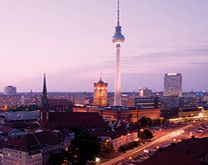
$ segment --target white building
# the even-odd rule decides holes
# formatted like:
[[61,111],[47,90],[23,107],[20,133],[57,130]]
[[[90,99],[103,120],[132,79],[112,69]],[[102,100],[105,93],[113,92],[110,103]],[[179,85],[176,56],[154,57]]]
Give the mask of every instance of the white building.
[[2,150],[3,156],[2,165],[41,165],[43,164],[41,150],[37,150],[36,152],[20,151],[21,150],[7,148],[3,148]]
[[144,88],[139,89],[139,96],[143,97],[144,96],[152,96],[152,90],[148,88],[144,87]]
[[115,151],[118,151],[120,146],[136,141],[138,138],[138,132],[131,132],[133,133],[129,133],[125,135],[122,135],[117,138],[111,140],[113,147]]
[[182,77],[181,73],[167,73],[166,75],[165,73],[164,80],[164,96],[178,96],[178,97],[182,95]]
[[17,88],[13,86],[7,86],[5,87],[4,88],[4,95],[16,95],[17,91]]

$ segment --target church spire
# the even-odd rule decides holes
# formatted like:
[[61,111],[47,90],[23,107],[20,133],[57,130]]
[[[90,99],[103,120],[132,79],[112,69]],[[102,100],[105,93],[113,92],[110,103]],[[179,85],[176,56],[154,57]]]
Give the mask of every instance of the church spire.
[[104,83],[102,79],[102,78],[101,76],[98,82],[99,83]]
[[44,73],[43,82],[43,86],[42,99],[42,106],[44,109],[48,109],[48,102],[47,91],[46,78],[46,73]]
[[43,95],[47,95],[47,91],[46,80],[46,73],[44,73],[43,82]]

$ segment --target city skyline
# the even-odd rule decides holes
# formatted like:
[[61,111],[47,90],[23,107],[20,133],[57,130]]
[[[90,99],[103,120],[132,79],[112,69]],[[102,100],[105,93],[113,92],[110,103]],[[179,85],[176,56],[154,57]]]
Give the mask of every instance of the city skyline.
[[[111,40],[114,29],[116,18],[116,1],[110,0],[102,1],[90,0],[92,1],[83,0],[61,1],[29,1],[23,0],[16,2],[14,1],[0,2],[1,20],[1,47],[0,51],[1,57],[0,65],[2,66],[0,86],[0,89],[8,85],[13,85],[17,87],[19,91],[29,91],[31,88],[34,91],[41,91],[42,73],[47,72],[48,91],[93,91],[93,84],[101,75],[104,81],[109,84],[109,91],[113,91],[114,83],[114,70],[115,54]],[[120,5],[122,12],[120,16],[122,20],[123,32],[127,37],[127,42],[122,45],[121,67],[122,79],[122,91],[137,91],[141,87],[147,87],[156,91],[162,91],[163,87],[163,77],[166,72],[179,72],[183,74],[183,91],[198,90],[207,90],[208,81],[205,77],[208,66],[206,65],[208,60],[208,43],[207,32],[208,25],[206,7],[208,3],[206,0],[197,1],[191,0],[175,1],[155,0],[144,1],[132,0],[127,1],[121,0]]]

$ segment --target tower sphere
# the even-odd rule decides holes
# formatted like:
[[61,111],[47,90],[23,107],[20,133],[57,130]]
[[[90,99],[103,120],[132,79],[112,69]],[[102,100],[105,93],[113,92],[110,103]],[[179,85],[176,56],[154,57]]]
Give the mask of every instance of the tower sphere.
[[112,42],[118,44],[122,43],[126,40],[125,39],[124,35],[121,34],[121,26],[116,26],[116,30],[115,33],[112,38]]

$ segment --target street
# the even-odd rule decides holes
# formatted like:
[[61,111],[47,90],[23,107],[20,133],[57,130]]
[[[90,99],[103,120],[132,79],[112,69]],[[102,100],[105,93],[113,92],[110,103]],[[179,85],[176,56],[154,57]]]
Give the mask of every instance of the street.
[[146,143],[132,150],[130,150],[123,154],[117,157],[102,163],[99,165],[108,165],[117,164],[121,162],[124,162],[137,156],[144,153],[144,150],[149,151],[147,150],[152,150],[156,148],[163,147],[165,147],[169,145],[174,142],[179,142],[184,139],[191,138],[189,137],[194,136],[198,138],[207,137],[208,135],[208,128],[205,127],[201,128],[202,126],[206,126],[206,123],[208,126],[208,122],[202,121],[204,122],[198,122],[186,123],[185,126],[178,127],[160,131],[158,131],[154,133],[154,137],[151,141],[151,142]]

